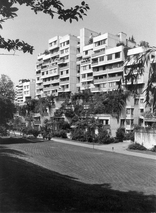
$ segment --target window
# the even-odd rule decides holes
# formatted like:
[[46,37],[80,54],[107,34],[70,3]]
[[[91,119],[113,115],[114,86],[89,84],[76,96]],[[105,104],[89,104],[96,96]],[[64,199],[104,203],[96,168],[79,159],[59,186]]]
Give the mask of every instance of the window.
[[126,121],[126,125],[130,125],[130,119],[127,119]]
[[63,54],[64,52],[64,50],[61,50],[60,53]]
[[87,68],[87,66],[83,66],[83,70],[86,70]]
[[68,53],[68,50],[70,49],[66,48],[65,51],[65,53]]
[[88,72],[87,77],[89,77],[93,76],[93,73],[89,73]]
[[89,69],[91,69],[91,65],[89,63]]
[[61,71],[61,75],[63,75],[63,71]]
[[69,43],[69,39],[67,42],[66,40],[66,45],[70,44]]
[[46,75],[48,75],[48,71],[46,71]]
[[69,70],[66,70],[66,74],[70,73],[69,72]]
[[126,109],[126,114],[130,115],[131,113],[131,109]]
[[118,53],[115,53],[115,59],[120,58],[120,52],[116,52]]
[[138,97],[137,99],[134,100],[134,104],[137,105],[138,105],[139,101]]
[[102,88],[105,88],[106,87],[106,83],[102,83],[104,84],[100,84],[101,89]]
[[140,99],[140,103],[144,103],[144,99]]
[[82,78],[86,78],[86,74],[82,74]]
[[109,88],[110,87],[116,86],[116,82],[110,82],[109,84]]
[[144,113],[144,109],[140,109],[140,113]]
[[95,41],[95,46],[99,46],[105,44],[106,44],[106,39],[103,39],[103,40],[96,42]]
[[88,49],[86,52],[85,50],[85,55],[89,54],[88,53]]
[[108,55],[107,56],[107,60],[112,60],[112,54]]
[[99,61],[104,61],[104,56],[100,56],[102,57],[99,57]]

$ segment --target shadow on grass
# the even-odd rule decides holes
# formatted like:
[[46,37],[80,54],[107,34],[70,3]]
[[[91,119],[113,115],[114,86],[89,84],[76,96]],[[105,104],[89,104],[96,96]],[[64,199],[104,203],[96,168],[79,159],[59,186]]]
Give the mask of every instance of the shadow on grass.
[[4,138],[0,137],[0,144],[3,145],[1,144],[5,145],[10,144],[15,144],[30,143],[37,143],[44,142],[44,140],[42,139],[37,139],[33,138],[29,139],[20,137],[16,138],[17,137],[6,137]]
[[11,153],[18,155],[22,152],[12,152],[14,151],[2,147],[0,150],[0,212],[156,212],[156,196],[152,195],[146,195],[134,191],[124,192],[113,190],[110,184],[86,184],[73,179],[72,177],[51,171],[27,162],[23,160],[10,156]]

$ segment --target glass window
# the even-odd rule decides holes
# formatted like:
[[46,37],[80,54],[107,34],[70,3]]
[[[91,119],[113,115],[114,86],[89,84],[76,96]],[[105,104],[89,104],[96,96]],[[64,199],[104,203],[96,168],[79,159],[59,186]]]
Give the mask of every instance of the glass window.
[[118,53],[115,53],[115,59],[118,58],[120,58],[120,52],[116,52]]
[[104,56],[100,56],[102,57],[99,57],[99,61],[104,61]]
[[108,55],[107,56],[107,60],[112,60],[112,54]]
[[130,114],[131,113],[131,109],[126,109],[126,114]]
[[130,119],[127,119],[126,122],[127,125],[130,125]]

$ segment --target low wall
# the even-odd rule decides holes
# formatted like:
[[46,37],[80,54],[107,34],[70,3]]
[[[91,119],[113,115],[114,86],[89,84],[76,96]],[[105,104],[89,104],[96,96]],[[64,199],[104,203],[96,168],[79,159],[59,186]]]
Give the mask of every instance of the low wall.
[[144,130],[137,130],[135,133],[135,142],[136,142],[142,145],[148,149],[153,148],[151,147],[156,146],[156,130],[148,130],[142,129]]

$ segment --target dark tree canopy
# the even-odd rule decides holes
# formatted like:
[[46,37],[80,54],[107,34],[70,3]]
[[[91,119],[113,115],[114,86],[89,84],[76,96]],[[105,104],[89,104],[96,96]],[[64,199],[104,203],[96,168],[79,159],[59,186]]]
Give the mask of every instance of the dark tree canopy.
[[7,124],[9,121],[9,120],[13,118],[13,115],[15,111],[15,107],[13,102],[14,100],[15,93],[14,92],[13,83],[8,76],[4,75],[1,75],[0,82],[0,126],[7,126]]
[[[70,20],[70,23],[74,20],[78,21],[79,19],[83,19],[83,16],[86,15],[87,10],[89,10],[89,6],[83,0],[80,5],[66,9],[62,2],[58,0],[1,0],[0,3],[0,29],[2,29],[2,25],[6,20],[15,18],[17,15],[18,8],[16,7],[19,5],[24,5],[28,6],[32,10],[33,10],[35,14],[38,14],[38,12],[42,12],[49,15],[53,20],[54,15],[55,16],[64,21]],[[25,42],[18,39],[14,40],[10,39],[6,39],[1,36],[0,37],[0,48],[8,50],[8,51],[13,50],[20,50],[24,52],[25,53],[27,52],[32,54],[34,49],[33,46],[30,45]]]
[[4,97],[2,98],[7,98],[13,101],[15,97],[14,86],[14,85],[10,78],[6,75],[2,74],[0,78],[0,96]]

